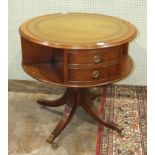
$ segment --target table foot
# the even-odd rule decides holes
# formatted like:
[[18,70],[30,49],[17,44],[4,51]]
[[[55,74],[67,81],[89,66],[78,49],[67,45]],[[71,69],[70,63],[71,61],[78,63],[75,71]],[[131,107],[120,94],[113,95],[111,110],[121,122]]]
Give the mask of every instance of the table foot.
[[122,132],[123,128],[119,125],[113,122],[109,121],[105,122],[107,121],[105,121],[101,118],[99,116],[96,108],[93,106],[91,98],[90,97],[89,98],[90,94],[89,92],[85,90],[86,91],[82,91],[82,93],[81,98],[83,102],[81,102],[81,105],[88,114],[94,119],[100,123],[107,127],[115,130],[119,132],[120,133]]
[[77,105],[77,96],[76,92],[75,92],[70,89],[69,91],[70,95],[67,99],[67,104],[66,102],[64,113],[61,119],[54,130],[53,131],[50,135],[46,141],[51,144],[54,145],[55,145],[54,141],[56,137],[60,134],[67,125],[71,119],[76,109]]
[[112,126],[113,129],[117,130],[120,135],[123,135],[122,132],[124,128],[121,126],[113,122],[109,121],[106,122],[106,123]]
[[43,106],[56,107],[62,106],[62,105],[66,104],[67,98],[69,94],[69,90],[67,89],[62,97],[56,100],[51,100],[39,99],[38,98],[37,103]]
[[58,147],[58,145],[54,142],[53,137],[54,139],[54,135],[49,135],[49,136],[46,140],[47,143],[51,144],[51,145],[53,149],[57,149]]

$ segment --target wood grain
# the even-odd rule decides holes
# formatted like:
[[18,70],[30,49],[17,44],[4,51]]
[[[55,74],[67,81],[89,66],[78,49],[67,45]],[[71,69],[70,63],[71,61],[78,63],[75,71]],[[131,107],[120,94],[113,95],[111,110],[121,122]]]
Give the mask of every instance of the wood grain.
[[130,41],[135,37],[136,33],[136,28],[129,22],[115,17],[98,14],[84,13],[68,13],[66,14],[53,14],[36,17],[27,21],[21,25],[19,31],[22,36],[27,39],[39,44],[47,46],[59,48],[78,49],[93,49],[97,48],[110,47],[119,45],[124,44]]

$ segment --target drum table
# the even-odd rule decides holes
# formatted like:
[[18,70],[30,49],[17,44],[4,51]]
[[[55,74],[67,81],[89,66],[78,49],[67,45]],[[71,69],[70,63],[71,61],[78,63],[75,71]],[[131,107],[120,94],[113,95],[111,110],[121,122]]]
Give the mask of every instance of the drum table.
[[61,14],[57,14],[51,14],[33,18],[25,22],[20,26],[19,31],[21,36],[22,52],[22,66],[25,72],[36,79],[46,83],[67,87],[66,91],[62,97],[57,100],[52,101],[41,99],[37,101],[40,105],[54,107],[65,105],[65,109],[62,118],[54,130],[47,139],[47,142],[55,146],[54,140],[62,131],[70,121],[78,106],[82,106],[87,113],[97,121],[105,126],[116,130],[120,133],[122,132],[122,128],[114,122],[106,121],[99,117],[97,112],[93,106],[92,101],[94,98],[88,89],[88,87],[100,86],[112,83],[121,79],[128,75],[132,67],[132,61],[128,53],[128,43],[136,36],[136,28],[130,23],[121,19],[114,17],[97,14],[87,13],[71,13]]

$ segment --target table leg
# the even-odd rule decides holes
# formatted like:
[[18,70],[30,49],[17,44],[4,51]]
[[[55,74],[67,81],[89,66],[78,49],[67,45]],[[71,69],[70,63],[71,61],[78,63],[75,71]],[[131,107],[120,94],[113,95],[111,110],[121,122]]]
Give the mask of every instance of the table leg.
[[37,103],[43,106],[56,107],[62,106],[62,105],[66,104],[67,99],[69,94],[69,88],[65,91],[64,95],[60,98],[56,100],[51,100],[39,99],[38,98]]
[[57,146],[54,142],[54,140],[63,130],[69,122],[71,119],[76,109],[77,105],[77,94],[73,89],[73,92],[71,88],[70,90],[68,90],[70,94],[71,95],[67,98],[67,102],[65,108],[64,113],[61,119],[54,130],[49,136],[46,141],[51,144],[52,144],[53,147],[57,147]]
[[81,105],[88,114],[97,121],[102,124],[106,126],[107,127],[111,128],[118,131],[120,133],[122,132],[123,128],[117,124],[113,122],[109,121],[105,122],[107,121],[105,121],[101,118],[99,116],[96,109],[95,108],[92,103],[92,101],[90,97],[90,93],[86,90],[83,90],[82,92],[81,99],[82,100]]

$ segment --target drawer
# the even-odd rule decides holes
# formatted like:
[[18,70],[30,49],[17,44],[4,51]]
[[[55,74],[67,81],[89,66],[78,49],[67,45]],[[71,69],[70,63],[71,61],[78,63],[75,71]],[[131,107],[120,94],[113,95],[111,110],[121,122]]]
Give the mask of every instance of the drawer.
[[68,54],[68,63],[71,64],[97,64],[118,59],[122,56],[122,52],[123,50],[122,46],[117,46],[119,47],[115,47],[95,50],[70,50]]
[[120,69],[120,65],[119,64],[115,65],[106,67],[95,68],[87,69],[68,69],[68,81],[72,82],[76,81],[74,82],[86,81],[84,82],[89,81],[94,81],[110,78],[114,76],[119,74]]

